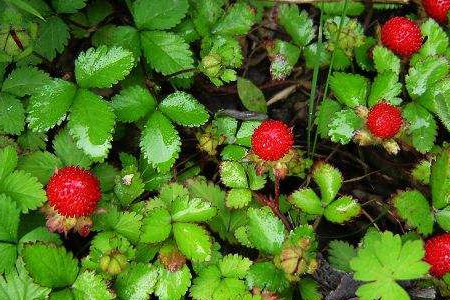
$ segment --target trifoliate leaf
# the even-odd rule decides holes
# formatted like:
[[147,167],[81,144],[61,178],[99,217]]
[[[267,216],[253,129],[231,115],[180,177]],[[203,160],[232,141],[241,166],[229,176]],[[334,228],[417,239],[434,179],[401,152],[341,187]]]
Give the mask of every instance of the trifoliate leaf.
[[[141,33],[141,42],[145,58],[151,67],[164,75],[169,75],[178,72],[192,69],[194,65],[193,54],[188,45],[183,38],[173,33],[160,31],[145,31]],[[188,78],[192,75],[188,72],[180,74],[177,77],[184,78]]]
[[360,281],[369,282],[360,286],[355,294],[362,300],[373,300],[378,299],[385,300],[389,299],[408,300],[409,296],[403,288],[395,282],[398,280],[411,280],[420,278],[428,273],[429,265],[422,260],[425,253],[422,240],[407,241],[403,244],[400,235],[395,235],[389,232],[378,233],[374,232],[372,238],[366,238],[358,252],[357,256],[349,263],[354,272],[354,278]]
[[254,85],[251,81],[241,77],[238,77],[237,83],[237,87],[238,93],[244,107],[250,111],[265,113],[267,112],[267,105],[264,94],[262,92],[258,87]]
[[313,279],[305,278],[306,279],[301,279],[299,283],[299,289],[302,299],[307,300],[318,300],[322,299],[322,295],[319,290],[319,284],[315,281]]
[[399,74],[400,70],[400,60],[393,52],[386,48],[382,46],[375,46],[372,52],[373,54],[373,59],[377,72],[381,74],[387,71],[391,71],[396,74]]
[[0,241],[5,242],[15,242],[17,239],[17,234],[20,218],[19,220],[20,215],[20,211],[17,207],[15,203],[7,196],[0,194]]
[[424,108],[418,104],[413,102],[406,105],[403,110],[403,116],[409,124],[408,129],[408,133],[412,135],[412,143],[414,147],[420,152],[424,153],[430,151],[434,144],[437,134],[437,126],[436,122],[431,114]]
[[278,16],[278,22],[286,31],[291,37],[294,43],[299,46],[303,47],[309,44],[314,37],[315,33],[315,29],[312,21],[309,17],[306,11],[299,12],[298,6],[294,4],[283,4],[279,7]]
[[252,265],[246,276],[247,283],[250,288],[256,288],[273,292],[281,292],[287,289],[290,285],[285,276],[284,271],[279,269],[271,262],[259,262]]
[[166,117],[160,112],[156,111],[149,118],[141,136],[140,145],[141,150],[144,156],[148,161],[149,163],[160,171],[167,171],[171,168],[178,156],[180,149],[180,138],[177,131],[167,117]]
[[115,282],[115,289],[117,293],[119,298],[125,300],[144,300],[149,299],[150,294],[153,293],[157,281],[158,273],[157,269],[153,266],[148,264],[139,263],[131,266],[119,274]]
[[402,88],[402,84],[398,82],[398,75],[390,71],[385,72],[380,74],[375,78],[373,83],[371,87],[370,93],[368,99],[368,106],[370,107],[381,101],[386,101],[394,105],[398,105],[403,101],[398,97],[401,92]]
[[432,165],[430,181],[431,190],[433,207],[441,209],[447,206],[450,202],[450,149],[445,149],[439,155],[436,160]]
[[30,99],[30,103],[27,109],[28,113],[28,117],[27,120],[31,129],[37,132],[45,132],[57,124],[61,123],[65,118],[66,114],[74,99],[76,91],[76,86],[70,82],[59,79],[54,79],[54,80],[38,89]]
[[114,296],[108,289],[106,282],[103,281],[100,275],[97,275],[93,272],[85,271],[80,274],[73,285],[72,289],[75,300],[107,300],[114,299]]
[[191,284],[191,278],[192,276],[188,267],[185,265],[179,270],[175,272],[171,272],[167,270],[161,266],[158,267],[159,276],[158,277],[158,281],[156,286],[155,295],[157,295],[160,300],[167,300],[180,299],[184,295],[185,295],[188,289]]
[[22,254],[26,268],[35,281],[42,286],[54,288],[59,288],[68,286],[74,283],[78,274],[78,261],[74,259],[72,254],[67,252],[65,248],[41,244],[32,244],[24,247]]
[[26,95],[32,95],[42,86],[50,83],[51,80],[48,74],[34,67],[25,66],[17,68],[13,71],[3,83],[2,88],[2,92],[6,92],[19,97],[22,97]]
[[70,1],[60,0],[51,0],[52,4],[57,13],[74,13],[86,6],[86,0],[74,0]]
[[438,54],[444,54],[446,51],[449,44],[448,37],[443,28],[433,19],[429,18],[424,22],[421,26],[422,35],[427,37],[425,43],[421,47],[419,54],[424,57],[432,56]]
[[228,192],[226,198],[226,205],[228,208],[232,208],[237,209],[242,208],[246,206],[251,202],[252,198],[252,193],[250,189],[240,188],[236,188],[229,191]]
[[236,144],[243,146],[250,147],[251,145],[251,138],[255,129],[261,124],[261,121],[246,121],[241,124],[241,125],[236,135]]
[[255,21],[255,13],[252,8],[244,2],[237,2],[228,8],[227,12],[224,15],[221,20],[219,20],[212,32],[218,35],[232,35],[234,36],[247,34],[250,30]]
[[316,120],[317,129],[321,138],[328,138],[329,134],[329,128],[330,120],[334,120],[334,115],[342,109],[340,104],[334,100],[324,99],[321,103],[318,109]]
[[337,240],[334,240],[329,243],[328,253],[329,255],[328,260],[331,265],[335,268],[342,271],[347,272],[352,272],[350,265],[350,261],[355,257],[357,253],[355,248],[351,245],[346,242]]
[[218,20],[222,16],[223,12],[222,5],[225,3],[221,0],[199,0],[190,2],[191,8],[191,18],[197,32],[203,37],[210,35],[211,30],[213,26]]
[[101,46],[97,48],[91,48],[79,55],[75,62],[75,74],[78,84],[82,87],[86,88],[93,87],[102,88],[109,87],[126,77],[130,72],[134,65],[134,58],[132,52],[120,47],[115,47],[109,48],[105,46]]
[[0,180],[4,179],[7,175],[11,174],[16,168],[18,161],[18,156],[16,151],[12,146],[8,146],[0,150]]
[[363,121],[352,109],[344,109],[333,114],[333,119],[328,123],[329,130],[328,134],[333,142],[338,142],[342,144],[348,144],[352,139],[356,131],[362,127]]
[[23,171],[15,171],[4,178],[0,183],[0,194],[4,194],[9,197],[14,201],[21,212],[25,213],[29,210],[35,209],[39,207],[47,200],[45,192],[43,188],[42,184],[37,181],[37,178],[33,177],[29,174]]
[[169,95],[160,103],[159,108],[161,112],[167,116],[176,123],[180,125],[187,126],[198,126],[202,125],[208,121],[209,116],[207,111],[205,107],[196,99],[190,94],[183,92],[179,91]]
[[68,43],[70,37],[69,28],[63,20],[57,16],[47,17],[45,20],[39,20],[39,29],[40,33],[35,43],[34,49],[35,51],[49,60],[53,60],[58,53],[62,53]]
[[93,163],[84,151],[80,149],[76,146],[75,142],[69,133],[69,130],[65,129],[58,133],[53,141],[53,148],[56,155],[62,161],[64,166],[68,166],[72,165],[79,166],[84,168],[88,168]]
[[143,218],[142,233],[140,238],[142,242],[147,243],[154,243],[161,242],[168,238],[172,230],[171,217],[169,213],[166,209],[162,208],[157,208],[150,211],[147,216]]
[[126,26],[106,25],[98,30],[92,37],[92,42],[95,47],[100,47],[101,45],[105,45],[109,47],[118,46],[128,50],[132,52],[136,61],[140,61],[139,60],[141,53],[141,47],[139,31],[134,27],[130,26]]
[[304,212],[308,214],[315,215],[323,215],[323,209],[322,204],[320,199],[317,195],[312,189],[308,188],[303,188],[305,189],[300,189],[296,191],[290,196],[289,201],[291,203],[302,210]]
[[212,244],[211,238],[206,230],[200,226],[195,224],[187,223],[175,223],[173,226],[173,233],[178,247],[181,252],[189,259],[195,261],[204,261],[210,259]]
[[223,161],[220,166],[220,175],[222,183],[227,186],[231,188],[247,188],[248,186],[247,178],[244,166],[240,162],[227,161]]
[[335,72],[330,79],[330,87],[335,96],[341,103],[353,108],[360,105],[365,106],[366,102],[366,98],[368,94],[369,88],[369,83],[366,77],[355,74]]
[[23,105],[20,100],[16,98],[12,95],[5,93],[0,93],[0,133],[3,133],[16,135],[20,134],[23,130],[25,126],[25,111]]
[[274,215],[268,207],[264,207],[259,209],[251,208],[249,209],[247,214],[248,218],[248,232],[251,243],[258,249],[269,254],[276,254],[280,252],[285,237],[284,226],[282,222]]
[[154,111],[156,107],[156,101],[149,91],[141,86],[135,85],[122,90],[120,93],[112,98],[111,105],[118,119],[123,122],[133,122],[139,120],[150,112]]
[[354,199],[350,196],[342,196],[330,204],[325,208],[324,213],[325,218],[331,222],[337,223],[341,224],[347,221],[360,214],[361,210],[360,204]]
[[132,6],[132,13],[137,26],[140,29],[159,30],[170,29],[179,23],[183,19],[187,12],[189,7],[189,4],[187,0],[136,0]]
[[93,159],[97,160],[101,160],[106,157],[111,146],[112,134],[115,123],[115,116],[109,104],[99,96],[85,89],[79,89],[77,93],[69,119],[68,127],[72,136],[76,140],[78,148],[80,148]]
[[328,205],[336,196],[338,192],[342,185],[343,180],[342,175],[339,170],[332,166],[326,163],[321,162],[316,165],[313,171],[313,178],[319,187],[321,194],[321,199],[324,204]]
[[410,96],[414,99],[424,94],[431,86],[444,77],[449,71],[449,65],[448,61],[444,58],[440,57],[428,57],[422,61],[418,64],[409,69],[409,73],[405,78],[406,87],[408,91]]
[[21,157],[18,165],[18,169],[27,172],[38,179],[41,184],[46,185],[48,181],[55,171],[57,169],[63,167],[61,160],[57,157],[51,153],[46,151],[36,151]]
[[211,203],[203,200],[199,198],[194,198],[189,200],[186,198],[178,198],[173,201],[171,208],[171,217],[172,221],[177,222],[201,222],[209,220],[215,216],[217,211],[215,207],[211,206]]
[[230,254],[225,256],[218,262],[218,266],[222,276],[230,278],[238,278],[242,279],[246,276],[252,263],[249,259],[236,254]]

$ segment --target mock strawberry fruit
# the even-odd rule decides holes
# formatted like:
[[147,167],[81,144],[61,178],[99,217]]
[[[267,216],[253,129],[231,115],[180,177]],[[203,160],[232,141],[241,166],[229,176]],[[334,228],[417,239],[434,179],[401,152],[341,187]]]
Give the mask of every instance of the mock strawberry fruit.
[[275,120],[265,120],[254,132],[252,138],[252,151],[261,159],[267,161],[276,161],[282,158],[286,154],[287,154],[292,147],[294,140],[292,130],[286,124],[281,121]]
[[422,0],[422,4],[428,16],[432,18],[438,22],[444,25],[447,21],[447,17],[450,7],[450,0]]
[[450,272],[450,233],[443,233],[445,234],[438,235],[431,238],[426,242],[425,249],[425,256],[424,260],[431,265],[430,273],[434,276],[438,278],[443,277],[446,273]]
[[405,17],[393,17],[384,24],[381,29],[381,42],[392,51],[396,54],[404,57],[408,57],[420,50],[422,43],[423,38],[420,29],[414,22],[409,19]]
[[93,174],[86,170],[75,166],[69,166],[58,170],[55,173],[50,179],[46,189],[49,202],[60,215],[67,217],[80,217],[89,215],[94,211],[101,196],[99,181]]
[[384,139],[388,139],[394,137],[399,131],[403,123],[403,119],[401,114],[401,110],[397,107],[385,102],[380,102],[371,108],[368,114],[367,119],[367,127],[372,135],[379,138]]

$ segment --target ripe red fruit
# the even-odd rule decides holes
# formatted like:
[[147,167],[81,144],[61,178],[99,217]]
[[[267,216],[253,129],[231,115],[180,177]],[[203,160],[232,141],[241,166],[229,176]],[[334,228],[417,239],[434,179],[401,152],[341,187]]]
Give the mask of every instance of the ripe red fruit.
[[384,24],[381,29],[381,42],[396,54],[404,57],[408,57],[420,50],[422,43],[423,38],[420,29],[414,22],[407,18],[403,17],[393,17]]
[[294,140],[292,130],[286,124],[281,121],[275,120],[265,120],[254,132],[252,138],[252,150],[258,157],[266,161],[275,161],[281,159],[292,147]]
[[434,276],[440,278],[450,271],[450,233],[443,233],[445,234],[438,235],[431,238],[426,242],[425,249],[425,256],[424,260],[431,265],[430,273]]
[[371,108],[368,114],[367,121],[367,126],[372,135],[379,138],[386,139],[391,138],[396,135],[399,131],[403,123],[403,119],[401,115],[401,110],[397,107],[385,102],[380,102]]
[[447,21],[447,15],[450,8],[450,0],[422,0],[422,4],[427,14],[438,22],[444,25]]
[[46,188],[48,199],[50,203],[58,212],[60,214],[67,217],[78,217],[90,215],[95,210],[97,203],[101,197],[100,185],[98,179],[88,171],[79,167],[73,166],[68,166],[56,171],[49,181]]

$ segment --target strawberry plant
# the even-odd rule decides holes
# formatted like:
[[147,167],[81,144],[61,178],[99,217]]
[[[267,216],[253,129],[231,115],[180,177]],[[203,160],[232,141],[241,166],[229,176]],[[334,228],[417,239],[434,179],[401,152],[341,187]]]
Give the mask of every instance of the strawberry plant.
[[182,300],[335,300],[444,299],[450,297],[450,93],[449,0],[338,0],[334,1],[272,0],[0,0],[0,300]]

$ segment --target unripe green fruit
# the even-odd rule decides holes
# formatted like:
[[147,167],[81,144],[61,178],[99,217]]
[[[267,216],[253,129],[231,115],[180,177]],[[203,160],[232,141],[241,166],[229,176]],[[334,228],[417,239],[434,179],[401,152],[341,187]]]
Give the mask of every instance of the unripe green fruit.
[[107,273],[114,276],[115,275],[119,274],[122,270],[122,269],[118,261],[114,258],[112,258],[108,266]]

